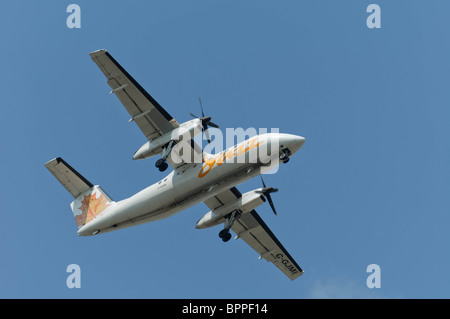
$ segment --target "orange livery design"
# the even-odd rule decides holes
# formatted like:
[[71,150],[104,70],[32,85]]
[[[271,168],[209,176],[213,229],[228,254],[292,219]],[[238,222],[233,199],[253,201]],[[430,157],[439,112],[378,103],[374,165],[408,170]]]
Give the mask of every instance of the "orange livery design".
[[255,137],[239,144],[234,148],[232,148],[227,151],[222,152],[216,155],[205,158],[203,166],[198,175],[199,179],[207,175],[215,165],[219,166],[223,164],[227,160],[231,160],[257,147],[265,141],[258,141],[258,137]]
[[108,207],[114,203],[98,185],[94,186],[86,192],[77,197],[71,204],[74,215],[78,228],[82,227],[92,221]]
[[107,200],[103,194],[100,194],[100,197],[96,198],[96,193],[92,194],[94,195],[85,196],[78,209],[82,211],[81,215],[75,216],[76,221],[78,226],[81,226],[88,223],[100,213],[108,206]]

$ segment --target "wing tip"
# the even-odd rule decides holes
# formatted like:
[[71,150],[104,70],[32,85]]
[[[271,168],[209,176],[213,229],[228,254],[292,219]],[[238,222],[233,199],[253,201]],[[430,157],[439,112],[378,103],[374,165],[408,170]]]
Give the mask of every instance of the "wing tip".
[[301,269],[299,273],[292,276],[287,275],[288,278],[292,281],[294,281],[300,277],[304,274],[304,271],[302,270]]
[[94,58],[98,56],[106,53],[108,51],[105,49],[100,49],[89,53],[89,55],[93,58]]
[[57,164],[61,162],[62,158],[61,157],[57,157],[55,158],[54,158],[45,163],[44,166],[47,167],[52,166],[52,164]]

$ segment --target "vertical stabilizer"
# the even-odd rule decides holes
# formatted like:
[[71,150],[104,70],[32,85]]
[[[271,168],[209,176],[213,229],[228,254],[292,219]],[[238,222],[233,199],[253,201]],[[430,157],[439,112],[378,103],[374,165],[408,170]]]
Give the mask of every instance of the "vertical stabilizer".
[[78,228],[82,227],[97,217],[101,216],[108,207],[113,206],[114,202],[100,186],[91,183],[67,163],[62,158],[58,157],[46,163],[45,166],[75,199],[70,205],[76,221]]

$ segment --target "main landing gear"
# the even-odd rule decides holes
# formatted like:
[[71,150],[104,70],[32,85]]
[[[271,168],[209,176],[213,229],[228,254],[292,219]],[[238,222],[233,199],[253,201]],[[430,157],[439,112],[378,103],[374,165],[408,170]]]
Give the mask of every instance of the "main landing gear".
[[287,148],[283,148],[282,144],[281,146],[281,152],[279,156],[280,161],[282,161],[285,165],[289,160],[290,159],[289,156],[291,155],[291,151]]
[[166,170],[168,168],[168,164],[166,161],[167,158],[172,150],[174,143],[174,142],[172,139],[164,148],[163,146],[162,157],[162,158],[156,161],[155,165],[161,172]]
[[230,240],[232,236],[229,230],[230,230],[234,222],[238,219],[239,215],[239,213],[235,210],[230,214],[225,217],[224,229],[219,232],[219,237],[224,241],[222,242],[226,242]]

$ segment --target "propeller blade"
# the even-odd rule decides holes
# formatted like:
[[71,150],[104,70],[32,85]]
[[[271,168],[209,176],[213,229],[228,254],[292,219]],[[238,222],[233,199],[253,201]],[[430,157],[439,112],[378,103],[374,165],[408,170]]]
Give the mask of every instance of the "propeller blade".
[[275,215],[277,216],[277,213],[272,200],[270,195],[269,192],[266,196],[267,199]]
[[202,104],[201,98],[199,96],[199,101],[202,113],[202,117],[205,117],[203,109]]
[[256,192],[258,193],[262,193],[267,199],[271,208],[276,216],[277,216],[277,213],[271,197],[270,194],[271,193],[278,192],[278,189],[276,188],[271,187],[267,187],[261,175],[260,176],[263,186],[262,190]]
[[207,124],[205,125],[203,125],[203,131],[207,139],[209,145],[211,142],[210,136],[209,134]]
[[263,186],[263,188],[266,188],[266,186],[263,179],[261,175],[260,176]]
[[220,127],[216,124],[212,122],[208,122],[208,124],[207,125],[211,127],[218,128]]
[[219,126],[211,121],[211,117],[207,116],[205,116],[202,104],[202,101],[200,97],[198,97],[201,110],[202,117],[199,117],[195,115],[192,113],[190,113],[190,117],[191,116],[194,118],[200,119],[202,124],[202,130],[204,133],[208,142],[208,144],[211,143],[210,135],[209,134],[208,130],[208,126],[210,127],[219,128]]
[[262,188],[262,190],[257,190],[254,192],[258,193],[263,194],[268,194],[278,192],[278,189],[277,188],[269,187],[264,187],[266,188]]
[[201,118],[200,118],[202,122],[203,125],[205,125],[209,124],[210,120],[211,122],[211,117],[203,117]]

